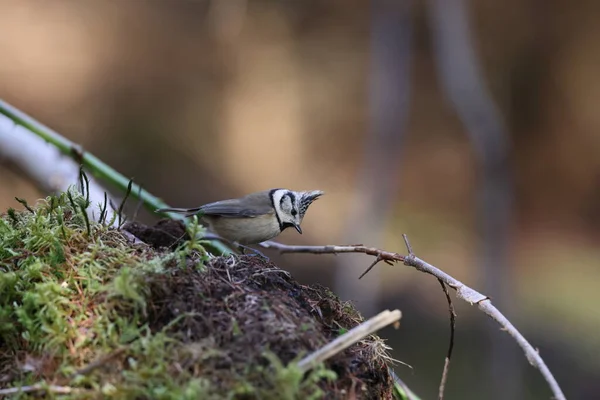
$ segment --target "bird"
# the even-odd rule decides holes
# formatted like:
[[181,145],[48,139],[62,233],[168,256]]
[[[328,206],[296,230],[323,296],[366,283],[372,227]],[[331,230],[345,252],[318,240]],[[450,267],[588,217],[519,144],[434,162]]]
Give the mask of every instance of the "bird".
[[188,217],[196,215],[209,225],[210,230],[226,240],[242,246],[257,244],[271,239],[277,236],[286,229],[292,227],[300,234],[302,234],[301,223],[309,206],[317,199],[325,193],[321,190],[297,191],[281,188],[276,188],[249,194],[240,198],[223,200],[192,208],[160,208],[155,211],[159,213],[176,213],[183,214]]

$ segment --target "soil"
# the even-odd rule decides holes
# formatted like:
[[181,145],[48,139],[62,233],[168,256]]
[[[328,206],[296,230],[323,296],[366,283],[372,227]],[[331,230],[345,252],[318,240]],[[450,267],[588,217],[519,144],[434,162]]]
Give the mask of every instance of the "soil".
[[174,249],[182,241],[189,240],[189,236],[186,231],[185,227],[182,222],[166,219],[162,219],[153,227],[147,226],[138,222],[127,222],[123,227],[123,229],[131,233],[140,240],[156,249],[167,248]]
[[[269,360],[265,356],[266,352],[274,353],[285,365],[323,346],[362,321],[360,314],[348,303],[343,303],[328,289],[318,285],[304,286],[295,281],[290,274],[258,255],[213,257],[203,270],[193,263],[184,268],[174,266],[168,273],[148,277],[151,296],[148,308],[148,322],[153,332],[167,328],[168,334],[197,349],[182,359],[178,368],[202,369],[202,376],[226,390],[234,386],[239,379],[250,379],[254,386],[261,385],[260,377],[247,377],[248,366],[269,366]],[[387,369],[386,356],[381,339],[371,336],[356,344],[326,362],[326,367],[336,372],[338,379],[333,382],[324,380],[319,384],[326,392],[326,399],[392,399],[392,381]],[[124,228],[154,248],[174,248],[187,235],[181,222],[162,220],[154,228],[137,224],[129,224]]]

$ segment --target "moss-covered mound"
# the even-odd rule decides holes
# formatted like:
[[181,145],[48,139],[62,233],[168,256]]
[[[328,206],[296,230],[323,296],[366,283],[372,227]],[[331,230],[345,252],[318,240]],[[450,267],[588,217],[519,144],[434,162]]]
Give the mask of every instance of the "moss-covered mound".
[[75,194],[63,195],[40,201],[36,207],[20,212],[10,211],[0,216],[0,385],[1,389],[36,385],[31,391],[12,394],[12,398],[34,398],[202,399],[391,398],[391,380],[387,371],[385,347],[377,337],[369,338],[333,358],[323,366],[303,375],[292,362],[322,346],[361,321],[360,315],[348,304],[342,303],[325,288],[301,286],[282,270],[258,256],[236,256],[209,258],[198,242],[191,240],[180,223],[164,222],[154,228],[133,224],[128,229],[146,243],[131,241],[132,235],[87,221],[84,216],[85,200]]

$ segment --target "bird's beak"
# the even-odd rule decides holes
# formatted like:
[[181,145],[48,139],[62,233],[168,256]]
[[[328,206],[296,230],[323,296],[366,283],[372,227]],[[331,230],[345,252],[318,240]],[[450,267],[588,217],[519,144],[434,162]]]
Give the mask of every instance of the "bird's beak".
[[299,234],[302,234],[302,230],[299,224],[295,224],[293,225],[295,229],[296,229]]

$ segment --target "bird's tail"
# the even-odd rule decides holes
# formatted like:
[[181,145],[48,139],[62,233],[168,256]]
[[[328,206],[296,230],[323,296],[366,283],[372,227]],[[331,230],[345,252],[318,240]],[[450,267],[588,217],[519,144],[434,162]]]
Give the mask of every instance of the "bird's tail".
[[202,208],[198,207],[196,208],[164,208],[156,209],[155,212],[158,213],[167,213],[171,212],[172,213],[185,214],[186,217],[189,217],[195,215],[199,213],[201,209]]

